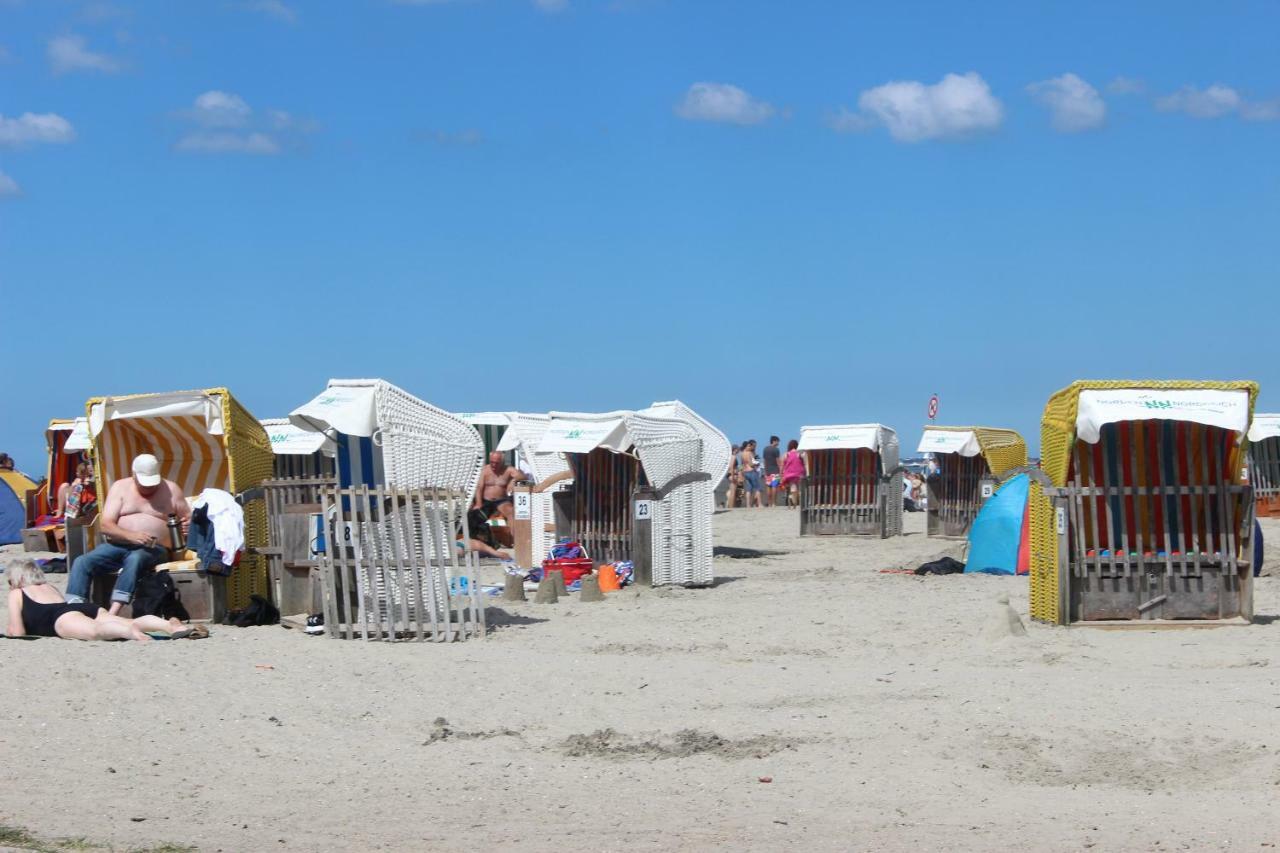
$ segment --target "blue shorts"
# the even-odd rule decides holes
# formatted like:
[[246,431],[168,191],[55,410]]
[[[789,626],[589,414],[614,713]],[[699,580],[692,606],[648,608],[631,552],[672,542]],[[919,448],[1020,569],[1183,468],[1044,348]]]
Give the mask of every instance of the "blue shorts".
[[762,477],[759,471],[749,471],[744,473],[744,486],[746,493],[762,491]]

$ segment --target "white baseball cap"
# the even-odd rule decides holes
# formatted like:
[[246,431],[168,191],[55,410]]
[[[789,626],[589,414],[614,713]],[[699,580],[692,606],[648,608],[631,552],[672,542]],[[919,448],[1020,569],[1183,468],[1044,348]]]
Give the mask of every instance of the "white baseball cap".
[[162,481],[162,477],[159,471],[159,464],[157,458],[151,454],[140,454],[132,462],[132,473],[138,485],[149,488],[159,485]]

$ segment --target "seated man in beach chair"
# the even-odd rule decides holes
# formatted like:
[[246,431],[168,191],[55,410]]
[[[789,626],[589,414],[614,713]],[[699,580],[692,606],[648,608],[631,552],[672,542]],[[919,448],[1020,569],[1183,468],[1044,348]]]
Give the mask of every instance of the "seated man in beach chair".
[[109,613],[115,616],[132,598],[138,575],[169,559],[167,522],[170,514],[177,516],[185,536],[189,526],[191,510],[177,484],[160,477],[158,460],[152,454],[141,454],[133,460],[131,477],[112,483],[100,516],[100,533],[102,540],[95,549],[77,558],[71,566],[66,598],[69,603],[84,603],[88,599],[93,575],[119,572],[111,598]]
[[512,491],[515,483],[530,480],[530,475],[513,466],[507,466],[504,453],[495,450],[489,454],[489,463],[482,470],[477,488],[473,509],[480,509],[486,518],[492,518],[495,512],[501,516],[508,525],[514,518]]

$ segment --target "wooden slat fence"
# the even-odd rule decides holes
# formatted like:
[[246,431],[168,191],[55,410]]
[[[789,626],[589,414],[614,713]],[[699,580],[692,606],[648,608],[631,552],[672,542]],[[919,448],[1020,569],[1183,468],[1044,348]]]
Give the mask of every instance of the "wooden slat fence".
[[880,454],[868,448],[852,449],[808,450],[807,457],[807,475],[801,482],[800,527],[801,535],[847,534],[885,536],[886,501],[896,497],[887,494]]
[[567,454],[574,475],[569,504],[569,521],[572,534],[597,564],[632,559],[632,523],[631,498],[635,488],[646,483],[639,460],[633,456],[597,448],[586,454]]
[[967,457],[954,453],[938,454],[939,471],[927,479],[927,536],[965,538],[983,503],[982,482],[992,477],[988,463],[982,455]]
[[1271,437],[1251,444],[1249,452],[1249,465],[1250,479],[1257,497],[1259,514],[1280,516],[1280,437]]
[[[328,520],[321,569],[326,630],[331,638],[381,640],[453,641],[485,636],[485,617],[475,554],[455,547],[459,531],[469,537],[466,526],[467,494],[437,489],[395,489],[363,487],[321,489],[321,511]],[[451,595],[450,579],[458,584],[457,594]]]

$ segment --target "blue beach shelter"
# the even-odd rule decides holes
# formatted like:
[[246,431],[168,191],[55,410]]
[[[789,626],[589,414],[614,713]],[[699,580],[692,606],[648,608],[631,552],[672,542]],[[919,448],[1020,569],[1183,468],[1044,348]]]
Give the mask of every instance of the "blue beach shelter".
[[1020,473],[1002,485],[980,510],[973,524],[968,538],[969,552],[964,572],[1014,575],[1027,573],[1020,556],[1025,549],[1024,545],[1027,534],[1026,513],[1029,490],[1029,476]]

